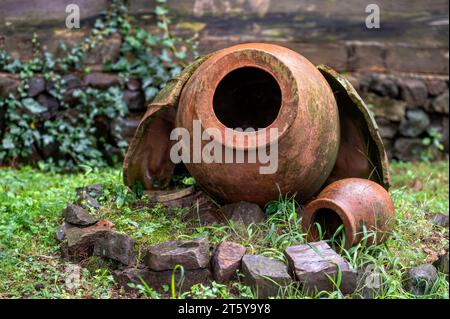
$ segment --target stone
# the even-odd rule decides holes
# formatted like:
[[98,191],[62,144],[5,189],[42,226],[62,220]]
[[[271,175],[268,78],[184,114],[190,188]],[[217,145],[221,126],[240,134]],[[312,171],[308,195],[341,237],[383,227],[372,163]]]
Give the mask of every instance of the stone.
[[142,91],[136,91],[126,90],[123,94],[123,98],[124,102],[127,104],[129,112],[141,112],[145,110],[145,97]]
[[241,201],[241,202],[229,204],[225,205],[220,208],[220,212],[227,220],[231,220],[234,222],[243,224],[245,226],[252,224],[257,224],[265,221],[266,216],[262,210],[257,204]]
[[95,188],[91,188],[87,187],[88,188],[78,188],[76,189],[77,197],[77,204],[81,206],[86,209],[88,209],[92,208],[96,210],[100,209],[100,205],[97,199],[97,198],[101,197],[99,195]]
[[398,98],[399,94],[399,89],[397,81],[393,78],[382,74],[375,74],[372,76],[372,80],[370,83],[369,90],[381,96],[383,96],[393,98]]
[[130,78],[126,84],[127,89],[131,91],[137,91],[141,90],[141,82],[139,78]]
[[[117,270],[112,273],[115,279],[121,287],[128,291],[132,291],[136,290],[128,285],[131,283],[135,285],[143,285],[142,280],[143,281],[154,290],[158,292],[164,292],[163,286],[171,286],[173,270],[157,271],[153,271],[147,268],[141,266],[141,267],[128,268],[123,270]],[[198,284],[208,285],[211,279],[211,275],[210,270],[206,268],[201,268],[203,269],[184,270],[184,277],[181,278],[179,269],[175,271],[175,289],[177,293],[188,291],[193,285]]]
[[18,76],[7,73],[0,73],[0,97],[6,97],[10,94],[16,95],[18,86],[19,86],[20,82]]
[[29,87],[28,90],[28,96],[33,97],[35,97],[40,94],[44,92],[46,88],[46,83],[45,79],[39,76],[34,76],[36,77],[31,77],[27,82]]
[[[142,118],[142,114],[130,114],[125,117],[126,118],[118,119],[117,120],[116,125],[120,126],[121,129],[120,134],[128,143],[130,143]],[[111,132],[112,137],[117,135],[115,132]],[[116,126],[112,124],[111,129],[112,129]]]
[[414,108],[426,105],[428,95],[428,91],[426,86],[424,82],[418,79],[403,79],[400,84],[401,86],[401,97],[407,104],[407,108]]
[[241,270],[244,275],[244,284],[251,286],[258,298],[266,298],[279,295],[280,289],[286,288],[292,281],[285,264],[281,261],[258,255],[243,255]]
[[64,102],[70,105],[75,105],[79,100],[79,98],[73,95],[74,91],[78,89],[83,89],[84,85],[80,78],[73,74],[69,74],[62,77],[65,82],[65,85],[66,91],[64,95]]
[[437,269],[439,271],[447,275],[448,277],[449,269],[449,253],[447,250],[444,254],[440,254],[438,257],[438,258],[433,264]]
[[99,72],[94,72],[85,76],[84,81],[85,84],[98,89],[107,89],[114,86],[119,86],[121,85],[121,81],[119,76],[111,74]]
[[39,94],[36,99],[39,104],[46,108],[46,111],[42,113],[42,117],[46,120],[48,120],[56,116],[57,113],[60,105],[59,104],[58,100],[52,96],[44,93],[45,94]]
[[95,243],[98,239],[104,236],[111,231],[114,225],[110,222],[106,220],[100,220],[94,225],[82,228],[76,227],[71,228],[66,230],[66,249],[67,257],[72,260],[83,260],[87,258],[92,255]]
[[240,267],[241,261],[246,251],[245,247],[239,244],[233,242],[223,241],[216,248],[212,258],[212,268],[213,276],[216,282],[221,283],[225,283],[230,281]]
[[366,104],[370,106],[371,103],[373,106],[372,110],[377,118],[384,118],[391,121],[398,122],[402,120],[405,115],[406,106],[406,102],[404,101],[388,98],[390,97],[380,97],[372,93],[368,93],[365,99]]
[[102,42],[98,43],[95,49],[88,52],[84,62],[89,65],[103,65],[109,62],[115,62],[119,58],[122,41],[121,37],[119,33],[113,33],[112,35],[104,39],[103,44]]
[[59,226],[58,227],[55,234],[55,238],[59,241],[63,241],[66,237],[66,231],[71,228],[76,227],[76,226],[66,222],[63,222],[63,224]]
[[65,221],[69,223],[74,225],[85,226],[89,226],[95,224],[98,220],[93,217],[83,208],[79,206],[72,204],[71,204],[65,208],[63,212],[63,214]]
[[93,185],[88,185],[90,186],[76,188],[76,192],[79,197],[84,191],[86,193],[93,198],[96,199],[101,198],[99,197],[103,196],[103,186],[100,184],[91,184]]
[[429,220],[435,225],[438,226],[446,228],[450,227],[449,226],[449,216],[448,214],[438,213],[437,214],[433,214]]
[[109,258],[119,262],[125,265],[131,265],[135,263],[136,256],[135,258],[134,248],[135,240],[128,235],[120,234],[116,232],[108,232],[103,236],[99,238],[95,241],[94,246],[93,254],[97,256]]
[[346,294],[350,294],[354,292],[356,288],[358,275],[357,271],[353,269],[350,263],[346,261],[338,254],[324,241],[310,243],[296,246],[292,246],[285,249],[284,253],[287,258],[290,272],[294,278],[302,284],[306,292],[323,291],[332,291],[337,288],[330,279],[331,278],[336,281],[339,270],[342,276],[341,283],[339,288],[342,293]]
[[445,81],[437,79],[428,79],[424,81],[427,88],[429,96],[430,96],[434,97],[439,95],[445,91],[448,87]]
[[196,269],[208,267],[210,259],[209,248],[209,242],[207,238],[203,237],[192,240],[178,241],[169,241],[159,244],[153,245],[147,248],[147,252],[143,260],[150,270],[158,271],[174,269],[176,265],[181,265],[185,269]]
[[426,131],[430,124],[430,119],[426,112],[420,109],[413,110],[408,110],[405,117],[401,121],[399,128],[399,132],[404,136],[409,137],[416,137]]
[[415,295],[424,295],[430,292],[431,289],[438,277],[438,274],[436,269],[433,265],[429,264],[425,264],[412,268],[407,271],[405,281],[404,280],[405,289]]
[[446,90],[445,92],[435,98],[431,101],[431,110],[438,113],[449,114],[449,90]]
[[375,120],[377,124],[379,129],[380,135],[383,139],[389,139],[394,138],[398,130],[398,122],[392,122],[383,118],[379,118]]
[[394,143],[394,157],[399,160],[404,161],[412,161],[420,159],[422,152],[425,148],[420,138],[397,138]]

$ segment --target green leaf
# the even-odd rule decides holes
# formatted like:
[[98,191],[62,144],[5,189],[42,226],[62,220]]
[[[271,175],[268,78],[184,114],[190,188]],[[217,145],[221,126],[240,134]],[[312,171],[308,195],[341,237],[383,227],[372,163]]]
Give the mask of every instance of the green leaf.
[[45,112],[47,109],[32,98],[26,98],[21,101],[22,105],[28,110],[32,113],[36,114],[39,113]]

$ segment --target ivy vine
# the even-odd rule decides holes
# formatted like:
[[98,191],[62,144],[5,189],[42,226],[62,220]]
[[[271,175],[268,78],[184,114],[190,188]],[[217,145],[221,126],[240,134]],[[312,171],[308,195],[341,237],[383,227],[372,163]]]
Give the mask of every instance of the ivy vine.
[[[0,134],[0,163],[12,165],[24,162],[32,163],[39,162],[41,167],[56,167],[63,170],[74,170],[81,165],[102,166],[116,162],[123,154],[127,145],[120,132],[119,120],[125,117],[128,110],[123,100],[123,84],[100,90],[90,87],[68,90],[67,75],[91,72],[85,62],[87,55],[104,43],[109,37],[119,34],[121,38],[119,57],[114,61],[109,61],[103,66],[105,71],[117,73],[125,83],[131,78],[140,78],[141,88],[145,94],[146,101],[151,101],[167,81],[181,71],[187,65],[188,59],[197,57],[197,44],[194,38],[184,39],[173,36],[170,30],[171,21],[165,4],[166,0],[157,0],[155,14],[158,32],[151,33],[133,24],[134,20],[128,13],[128,9],[124,0],[112,0],[108,8],[96,22],[89,35],[79,43],[70,46],[63,42],[59,46],[58,54],[54,54],[43,49],[36,34],[32,38],[33,57],[25,62],[13,58],[4,49],[0,49],[0,71],[18,75],[20,81],[16,92],[0,98],[0,116],[3,111],[4,130]],[[29,80],[38,75],[46,80],[48,94],[60,102],[57,114],[40,104],[38,100],[29,96]],[[112,139],[101,135],[98,126],[99,118],[113,123]],[[67,95],[77,100],[75,104],[66,103]],[[38,161],[32,156],[38,151],[43,162]]]

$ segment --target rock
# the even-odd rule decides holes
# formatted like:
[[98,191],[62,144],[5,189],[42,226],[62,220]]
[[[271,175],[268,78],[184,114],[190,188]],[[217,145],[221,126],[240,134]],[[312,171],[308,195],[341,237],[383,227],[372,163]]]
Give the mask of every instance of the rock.
[[414,110],[407,110],[406,115],[402,120],[399,127],[399,131],[403,136],[410,137],[416,137],[423,133],[427,129],[430,124],[430,119],[428,115],[423,110],[418,109]]
[[42,113],[42,117],[46,120],[48,120],[54,117],[57,113],[60,105],[59,104],[58,100],[52,96],[44,93],[45,94],[42,94],[38,95],[36,99],[38,103],[47,109],[46,111]]
[[432,111],[439,113],[449,114],[449,90],[446,90],[445,92],[435,98],[431,101],[431,107]]
[[127,89],[131,91],[137,91],[141,90],[141,83],[140,79],[136,78],[130,78],[126,84]]
[[375,119],[379,129],[380,135],[383,139],[387,138],[389,139],[393,138],[396,134],[398,129],[398,123],[396,122],[392,122],[383,118],[382,118]]
[[85,84],[98,89],[107,89],[114,86],[119,86],[121,85],[121,81],[119,76],[111,74],[98,72],[94,72],[85,76],[84,81]]
[[[121,119],[117,119],[117,125],[119,125],[121,129],[120,135],[129,143],[130,143],[142,118],[142,114],[132,114],[130,115],[125,116],[127,117]],[[117,135],[115,132],[111,132],[112,137]],[[112,124],[111,129],[112,129],[116,126]],[[119,138],[119,136],[116,137]]]
[[[163,286],[171,286],[173,270],[159,271],[154,271],[141,267],[139,268],[128,268],[124,270],[118,270],[113,272],[114,277],[118,284],[123,287],[128,291],[132,291],[135,290],[128,285],[132,283],[136,285],[142,285],[142,280],[150,287],[156,291],[160,292],[164,292]],[[201,268],[203,269],[185,270],[183,280],[180,275],[180,270],[175,271],[175,277],[176,293],[188,291],[193,285],[198,284],[208,285],[211,278],[211,274],[208,268]]]
[[120,234],[116,232],[108,232],[103,236],[99,238],[95,241],[94,246],[93,254],[97,256],[110,258],[119,262],[125,265],[130,265],[134,264],[136,258],[134,252],[134,248],[135,240],[127,235]]
[[405,285],[405,289],[415,295],[423,295],[429,293],[434,283],[438,279],[438,274],[436,269],[433,265],[429,264],[425,264],[413,268],[409,270],[406,274]]
[[265,221],[265,215],[261,208],[257,204],[241,201],[241,202],[225,205],[220,208],[220,212],[227,220],[231,220],[237,223],[241,223],[245,226],[252,224],[257,224]]
[[10,93],[14,95],[16,95],[18,86],[19,86],[20,82],[18,76],[7,73],[0,73],[0,97],[7,97]]
[[433,265],[437,268],[437,270],[447,275],[448,275],[449,271],[449,252],[447,251],[446,250],[445,254],[440,254],[438,258],[434,263]]
[[441,213],[436,213],[438,214],[433,214],[429,220],[435,225],[446,228],[450,227],[449,226],[449,215]]
[[396,99],[399,95],[399,88],[396,80],[395,79],[382,74],[375,74],[372,76],[372,80],[369,87],[370,91],[374,92],[379,95],[388,97]]
[[94,224],[98,221],[88,213],[87,214],[86,210],[79,206],[72,204],[71,204],[65,208],[63,212],[63,214],[65,221],[69,223],[74,225],[85,226],[89,226]]
[[408,108],[413,108],[423,106],[427,103],[428,91],[426,86],[423,81],[416,79],[403,79],[401,82],[401,97],[407,104]]
[[28,87],[29,85],[28,92],[28,96],[33,97],[35,97],[40,94],[44,92],[46,88],[46,82],[44,78],[37,76],[29,78],[28,81]]
[[120,50],[122,42],[122,39],[119,33],[114,33],[114,34],[104,39],[104,42],[98,43],[95,49],[88,52],[84,61],[87,65],[103,65],[109,62],[115,62],[119,58],[120,54]]
[[73,96],[73,94],[75,90],[84,88],[84,85],[80,78],[73,74],[63,75],[63,80],[65,81],[65,85],[66,91],[64,95],[64,102],[70,105],[74,105],[79,101],[78,97]]
[[102,237],[111,232],[113,225],[110,221],[102,220],[94,224],[96,225],[81,228],[75,227],[65,230],[67,244],[66,247],[67,252],[67,257],[72,260],[83,260],[87,258],[92,255],[95,243],[98,239]]
[[95,184],[87,187],[77,188],[76,190],[77,198],[77,203],[81,206],[86,209],[90,209],[91,208],[96,209],[96,210],[100,208],[100,204],[96,199],[102,196],[102,186],[98,184]]
[[212,270],[215,281],[219,283],[225,283],[229,281],[235,274],[236,270],[240,268],[241,261],[246,251],[245,247],[239,244],[226,241],[222,241],[216,248],[212,258]]
[[79,197],[82,193],[86,193],[93,198],[96,199],[101,198],[99,197],[103,196],[103,186],[100,184],[91,184],[93,185],[88,185],[90,186],[76,188],[76,193]]
[[421,139],[417,138],[396,138],[394,145],[394,157],[402,161],[412,161],[420,159],[421,152],[425,149]]
[[126,90],[123,94],[123,99],[124,101],[127,105],[130,112],[140,112],[145,111],[145,97],[142,91],[136,91]]
[[209,250],[209,242],[207,238],[204,237],[196,239],[183,241],[170,241],[148,247],[147,252],[144,258],[144,262],[148,266],[150,270],[158,271],[174,269],[178,264],[184,267],[184,269],[196,269],[208,267],[210,259]]
[[62,222],[64,223],[58,227],[55,234],[55,238],[59,241],[63,241],[66,237],[66,231],[71,228],[76,227],[76,226],[66,222]]
[[307,292],[320,291],[331,291],[336,289],[329,277],[336,279],[339,270],[342,275],[342,280],[339,288],[342,293],[349,294],[355,291],[357,284],[357,272],[352,268],[351,264],[346,261],[339,255],[324,241],[320,241],[302,245],[287,247],[284,253],[287,258],[289,266],[289,270],[295,279],[301,283]]
[[384,118],[388,120],[398,122],[402,120],[405,115],[406,105],[406,101],[397,100],[386,97],[380,97],[374,94],[368,94],[365,99],[365,101],[368,105],[372,104],[373,106],[372,110],[377,118]]
[[429,79],[425,81],[425,84],[427,88],[429,96],[430,96],[434,97],[439,95],[445,91],[448,87],[445,81],[436,79]]
[[258,255],[244,255],[242,259],[242,264],[241,269],[244,276],[244,283],[252,287],[258,298],[266,298],[277,295],[281,289],[289,285],[293,281],[287,271],[287,267],[283,262],[262,256]]

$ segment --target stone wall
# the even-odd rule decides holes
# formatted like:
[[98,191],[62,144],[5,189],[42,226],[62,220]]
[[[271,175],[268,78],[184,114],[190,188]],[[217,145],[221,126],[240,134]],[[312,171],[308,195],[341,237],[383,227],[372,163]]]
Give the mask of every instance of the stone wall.
[[[316,64],[324,63],[347,75],[374,112],[390,155],[398,159],[407,160],[417,158],[423,146],[422,139],[432,127],[443,134],[443,143],[448,153],[448,65],[448,0],[423,1],[419,0],[376,1],[381,10],[381,29],[369,29],[365,27],[366,7],[372,0],[321,1],[309,0],[169,0],[173,19],[173,33],[181,35],[198,34],[200,53],[205,53],[237,43],[250,42],[270,42],[289,47],[299,52]],[[34,31],[38,34],[41,43],[49,50],[56,50],[58,41],[77,42],[85,36],[102,10],[106,8],[108,0],[35,0],[31,6],[29,0],[1,0],[0,5],[0,45],[17,57],[28,58],[31,52],[31,38]],[[122,123],[127,139],[131,137],[144,109],[143,93],[132,84],[124,84],[126,88],[125,97],[130,109],[130,116]],[[138,24],[149,30],[155,30],[154,15],[155,0],[128,0],[130,11],[135,17]],[[88,57],[88,63],[93,71],[102,72],[102,63],[118,55],[121,39],[114,37]],[[79,4],[81,11],[81,29],[69,30],[65,28],[65,6],[70,3]],[[13,89],[16,82],[13,76],[0,73],[0,96]],[[91,85],[84,75],[75,75],[82,85]],[[3,124],[0,110],[0,130]],[[100,77],[105,77],[101,72],[96,74]]]

